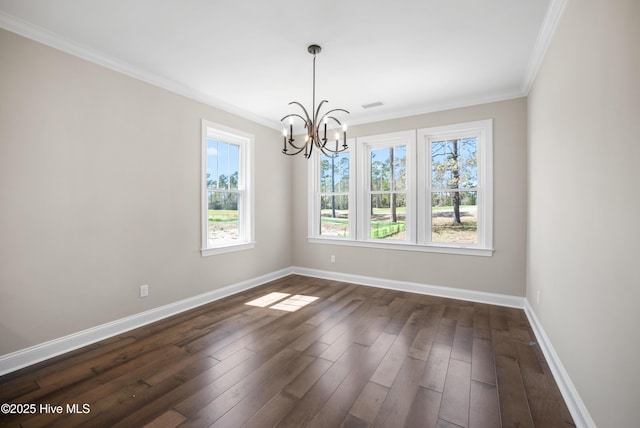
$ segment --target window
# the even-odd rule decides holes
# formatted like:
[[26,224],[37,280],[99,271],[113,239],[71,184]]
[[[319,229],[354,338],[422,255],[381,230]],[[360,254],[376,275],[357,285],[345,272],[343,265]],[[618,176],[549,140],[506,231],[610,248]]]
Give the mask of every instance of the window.
[[444,247],[488,249],[492,247],[492,120],[487,120],[457,125],[424,129],[418,130],[418,140],[424,154],[420,159],[421,165],[417,191],[423,196],[420,209],[423,214],[422,232],[419,239],[427,245],[436,245]]
[[412,161],[415,150],[415,131],[409,131],[376,136],[359,138],[357,143],[360,151],[360,184],[361,188],[359,206],[360,239],[366,241],[393,242],[415,243],[412,233],[415,220],[414,194],[410,191],[415,187],[412,181],[411,176],[413,169]]
[[336,243],[412,250],[481,255],[492,255],[492,120],[485,120],[461,124],[356,138],[349,142],[350,151],[335,156],[315,155],[310,172],[310,221],[309,236],[311,242]]
[[203,256],[232,251],[253,248],[253,199],[252,162],[253,136],[227,127],[203,120],[202,125],[202,187],[203,191],[202,198],[202,252]]
[[[348,239],[355,236],[355,224],[353,216],[353,187],[351,177],[351,172],[353,168],[354,159],[351,150],[327,156],[319,151],[314,152],[312,156],[309,181],[312,185],[309,209],[313,218],[309,223],[309,235],[337,239]],[[348,140],[347,144],[351,146],[356,140]]]

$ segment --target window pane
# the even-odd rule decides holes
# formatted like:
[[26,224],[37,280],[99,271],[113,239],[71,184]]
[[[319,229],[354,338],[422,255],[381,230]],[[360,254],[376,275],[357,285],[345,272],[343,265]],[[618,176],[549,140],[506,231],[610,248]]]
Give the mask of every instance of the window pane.
[[349,212],[348,201],[348,195],[323,195],[321,199],[320,234],[324,236],[331,236],[348,237],[349,224],[348,219]]
[[218,142],[212,139],[207,139],[207,163],[206,161],[207,169],[206,173],[207,187],[210,188],[218,188],[218,165],[217,161],[218,149]]
[[377,239],[405,240],[406,218],[406,195],[403,193],[387,193],[371,195],[370,234],[370,238]]
[[237,190],[239,185],[238,181],[239,179],[239,146],[235,145],[229,144],[229,154],[227,163],[228,167],[229,189]]
[[406,190],[406,146],[400,146],[393,149],[393,170],[394,168],[393,175],[394,181],[392,186],[393,190]]
[[397,147],[389,147],[371,150],[371,190],[375,191],[406,190],[406,146],[399,146]]
[[431,195],[432,241],[439,243],[472,244],[477,244],[477,192],[462,192],[433,192]]
[[209,188],[226,189],[238,189],[239,161],[239,146],[212,139],[207,139],[207,185]]
[[239,237],[238,229],[239,225],[238,220],[238,194],[221,192],[209,191],[208,202],[208,210],[207,233],[208,245],[212,246],[216,243],[227,241],[231,242],[237,241]]
[[478,186],[477,177],[477,137],[458,139],[431,142],[432,170],[432,187],[438,189],[476,188]]
[[387,191],[391,190],[391,179],[390,156],[390,148],[382,148],[380,149],[371,150],[371,190],[376,191]]
[[348,152],[344,152],[333,156],[320,155],[320,174],[321,186],[320,190],[322,193],[335,192],[349,192],[349,181],[350,167],[349,169],[350,156]]

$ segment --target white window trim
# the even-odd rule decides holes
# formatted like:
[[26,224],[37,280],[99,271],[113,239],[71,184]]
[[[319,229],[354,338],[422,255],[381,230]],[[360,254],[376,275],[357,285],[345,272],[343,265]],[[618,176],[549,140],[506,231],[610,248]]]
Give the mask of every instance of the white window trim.
[[[254,232],[254,183],[253,164],[255,137],[251,134],[237,130],[226,126],[202,119],[201,130],[201,204],[201,253],[202,257],[250,249],[255,247]],[[208,191],[206,181],[207,159],[207,138],[215,138],[239,144],[239,169],[242,177],[239,181],[240,204],[239,241],[231,243],[223,243],[215,247],[208,247]]]
[[349,227],[349,237],[326,236],[320,235],[320,224],[321,220],[320,211],[320,151],[315,149],[309,161],[310,165],[308,169],[308,187],[311,195],[308,199],[308,211],[309,215],[308,226],[308,238],[323,241],[333,241],[352,240],[356,235],[356,219],[355,215],[356,211],[356,207],[350,204],[356,200],[356,190],[353,178],[355,171],[356,148],[355,139],[351,138],[346,141],[348,146],[350,175],[349,184],[349,213],[348,217]]
[[[493,256],[493,119],[488,119],[463,123],[350,139],[348,143],[351,152],[350,207],[349,215],[350,237],[346,238],[319,235],[319,226],[316,230],[313,225],[318,225],[320,220],[319,207],[319,158],[315,157],[311,163],[308,174],[309,190],[312,196],[308,200],[308,217],[309,221],[308,238],[309,243],[423,252],[478,256]],[[425,137],[456,133],[467,133],[470,131],[477,132],[480,137],[478,152],[478,198],[483,197],[483,202],[478,208],[478,219],[481,226],[478,231],[478,245],[460,245],[429,242],[431,207],[427,203],[431,198],[418,198],[418,194],[425,194],[430,191],[430,181],[431,161],[429,151],[424,143]],[[377,145],[386,146],[395,138],[408,138],[407,151],[407,219],[406,232],[409,239],[405,241],[381,240],[371,239],[368,234],[370,219],[365,220],[368,205],[366,189],[368,185],[366,152],[365,145],[369,147]],[[427,218],[427,227],[418,227],[418,220]],[[352,210],[351,203],[356,200],[356,206]],[[409,215],[410,206],[416,208],[411,208],[413,215]],[[426,165],[424,168],[417,165]]]
[[[415,191],[413,187],[415,182],[415,154],[416,134],[414,130],[397,132],[358,138],[357,144],[360,155],[358,159],[358,171],[357,176],[360,192],[357,206],[358,214],[357,237],[359,241],[377,244],[382,243],[395,245],[400,244],[416,244],[414,231],[417,225],[415,215],[411,215],[415,210]],[[370,210],[371,200],[369,192],[371,187],[370,166],[371,161],[370,156],[371,150],[379,148],[402,145],[406,147],[407,162],[406,167],[407,182],[406,195],[406,222],[405,227],[407,239],[403,241],[397,241],[382,239],[374,239],[370,237]]]
[[418,160],[423,167],[419,168],[418,181],[418,194],[426,195],[431,193],[431,164],[430,143],[440,139],[476,135],[478,139],[477,161],[478,167],[478,200],[482,201],[478,206],[478,233],[477,244],[461,245],[431,242],[431,207],[429,203],[431,196],[419,199],[418,216],[424,219],[426,227],[420,228],[418,239],[419,244],[435,248],[465,249],[472,252],[477,251],[483,255],[488,251],[490,256],[493,251],[493,179],[492,175],[493,165],[493,123],[492,119],[483,120],[452,125],[418,129]]

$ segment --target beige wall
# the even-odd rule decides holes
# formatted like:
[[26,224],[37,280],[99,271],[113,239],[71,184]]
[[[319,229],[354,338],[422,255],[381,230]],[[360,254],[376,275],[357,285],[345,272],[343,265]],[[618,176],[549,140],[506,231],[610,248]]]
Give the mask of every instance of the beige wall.
[[[290,218],[291,194],[287,185],[292,164],[279,153],[279,132],[112,71],[2,30],[0,32],[0,355],[274,271],[292,265]],[[200,254],[200,218],[201,118],[255,134],[256,245],[254,250],[204,258]],[[150,296],[144,300],[137,297],[140,284],[150,284]]]
[[[526,168],[526,99],[511,100],[350,127],[350,137],[355,137],[441,125],[445,125],[492,118],[494,123],[494,255],[490,257],[470,256],[376,249],[307,243],[307,160],[295,158],[294,179],[295,204],[294,209],[294,265],[301,267],[326,270],[373,277],[519,296],[525,296]],[[336,263],[330,263],[331,254],[336,255]]]
[[[640,370],[638,365],[640,326],[637,307],[640,300],[639,250],[640,236],[637,219],[640,212],[640,139],[640,4],[637,0],[615,1],[586,0],[569,2],[529,97],[529,146],[528,150],[529,192],[527,295],[562,362],[596,424],[601,427],[637,427],[640,420]],[[540,292],[540,303],[536,305],[536,294]]]

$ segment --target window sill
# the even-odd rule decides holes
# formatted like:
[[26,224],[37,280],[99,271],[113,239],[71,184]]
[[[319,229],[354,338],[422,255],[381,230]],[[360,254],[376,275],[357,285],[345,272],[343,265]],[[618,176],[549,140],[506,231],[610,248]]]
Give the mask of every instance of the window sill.
[[314,244],[340,245],[347,246],[408,251],[412,251],[436,253],[449,254],[467,255],[489,257],[493,255],[494,249],[469,247],[449,246],[423,245],[393,242],[356,241],[345,239],[327,238],[309,237],[308,242]]
[[255,247],[255,242],[244,242],[246,243],[234,244],[212,248],[201,249],[201,253],[202,257],[204,257],[221,254],[240,251],[252,249]]

